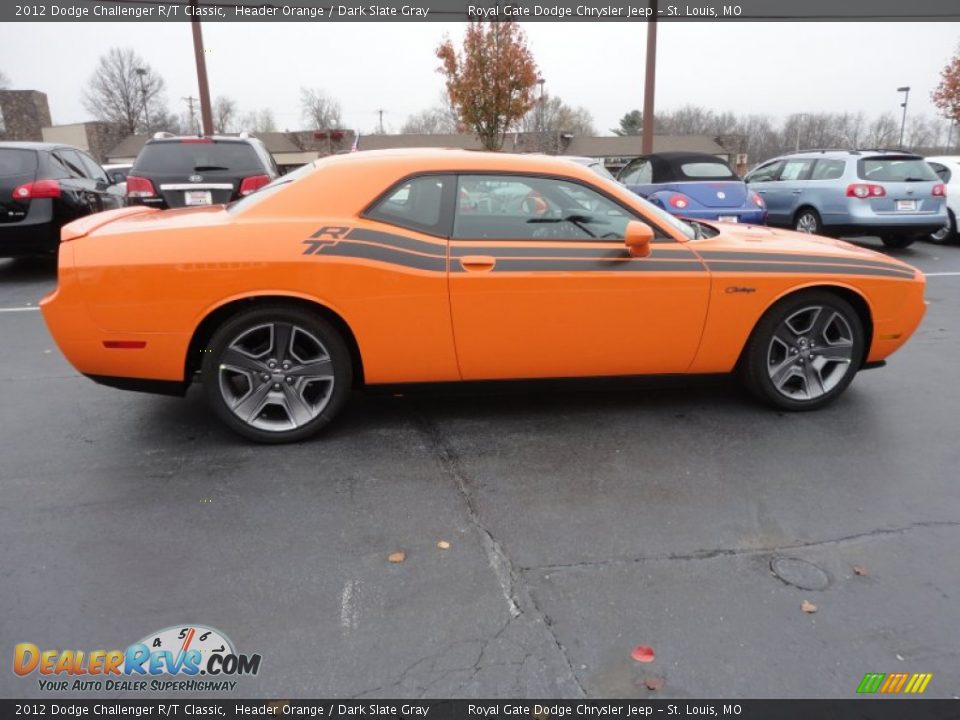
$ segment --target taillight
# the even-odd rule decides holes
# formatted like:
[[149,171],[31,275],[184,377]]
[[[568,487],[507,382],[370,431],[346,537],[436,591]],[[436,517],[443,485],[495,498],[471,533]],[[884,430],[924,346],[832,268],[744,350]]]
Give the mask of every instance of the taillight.
[[254,192],[269,183],[270,179],[268,175],[257,175],[244,178],[241,183],[240,188],[240,194],[245,196]]
[[884,197],[886,194],[885,188],[881,185],[856,183],[848,185],[846,192],[846,197],[854,197],[864,199],[875,197]]
[[933,186],[932,191],[932,196],[937,197],[945,197],[945,185],[942,183],[938,183]]
[[683,209],[687,207],[689,203],[689,199],[685,196],[681,194],[673,194],[669,199],[669,204],[673,207],[677,209]]
[[59,198],[61,195],[61,189],[59,183],[55,180],[40,180],[33,182],[20,185],[13,190],[12,196],[14,200],[26,200],[44,198]]
[[755,192],[751,192],[751,198],[752,202],[760,209],[765,209],[765,204],[762,198]]
[[156,197],[156,192],[152,182],[148,179],[132,175],[128,175],[126,181],[126,191],[127,197],[139,198]]

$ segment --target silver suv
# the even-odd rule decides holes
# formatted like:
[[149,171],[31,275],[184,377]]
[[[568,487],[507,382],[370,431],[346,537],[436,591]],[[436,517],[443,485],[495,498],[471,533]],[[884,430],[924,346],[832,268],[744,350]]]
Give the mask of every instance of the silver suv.
[[938,231],[947,223],[944,185],[922,157],[901,151],[879,150],[817,150],[797,153],[767,161],[749,173],[744,180],[765,200],[768,212],[768,224],[792,228],[804,232],[837,236],[868,235],[879,236],[887,247],[905,248],[916,239]]

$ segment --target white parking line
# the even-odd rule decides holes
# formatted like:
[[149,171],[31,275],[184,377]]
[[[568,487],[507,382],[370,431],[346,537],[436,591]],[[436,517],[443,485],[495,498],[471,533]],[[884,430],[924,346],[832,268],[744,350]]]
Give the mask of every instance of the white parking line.
[[25,307],[20,307],[0,308],[0,313],[11,312],[20,312],[33,311],[37,311],[41,308],[34,306],[29,306]]

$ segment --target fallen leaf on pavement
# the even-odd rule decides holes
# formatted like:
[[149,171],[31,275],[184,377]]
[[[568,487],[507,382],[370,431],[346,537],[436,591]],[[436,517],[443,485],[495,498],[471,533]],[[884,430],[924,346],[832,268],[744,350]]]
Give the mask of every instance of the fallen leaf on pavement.
[[664,682],[663,678],[655,677],[649,677],[644,680],[644,684],[648,690],[653,691],[657,691],[663,688]]
[[403,551],[396,551],[398,552],[391,553],[388,557],[388,561],[392,563],[401,563],[405,561],[406,557],[406,553]]
[[631,653],[631,657],[637,662],[646,663],[652,662],[655,658],[655,653],[652,647],[643,645],[639,645],[634,647]]
[[442,540],[437,543],[437,547],[442,550],[446,550],[450,548],[450,544],[448,541]]
[[816,605],[806,600],[804,600],[801,605],[801,610],[806,613],[815,613],[818,609]]
[[855,575],[860,576],[864,576],[868,574],[864,566],[854,565],[853,568]]

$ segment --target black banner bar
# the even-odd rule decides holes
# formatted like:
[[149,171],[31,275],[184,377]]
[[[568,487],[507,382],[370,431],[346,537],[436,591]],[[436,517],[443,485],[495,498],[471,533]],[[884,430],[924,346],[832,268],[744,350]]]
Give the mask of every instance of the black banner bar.
[[930,700],[893,697],[886,699],[814,700],[579,700],[575,701],[531,700],[433,700],[429,701],[387,700],[344,701],[340,700],[191,700],[182,698],[133,700],[0,700],[0,715],[3,719],[35,717],[47,718],[106,717],[140,718],[322,718],[326,720],[354,720],[358,718],[375,718],[379,720],[637,720],[644,718],[736,718],[740,720],[903,720],[946,720],[960,718],[960,702],[953,700]]
[[34,2],[4,0],[0,5],[0,22],[53,22],[76,21],[99,22],[174,22],[198,19],[208,22],[282,21],[307,22],[423,21],[512,20],[524,22],[588,21],[607,22],[646,22],[655,16],[658,21],[742,22],[749,21],[844,21],[875,22],[948,21],[960,19],[960,4],[954,0],[806,0],[692,0],[688,2],[677,0],[554,0],[375,0],[369,2],[349,0],[200,0],[195,8],[186,0],[38,0]]

